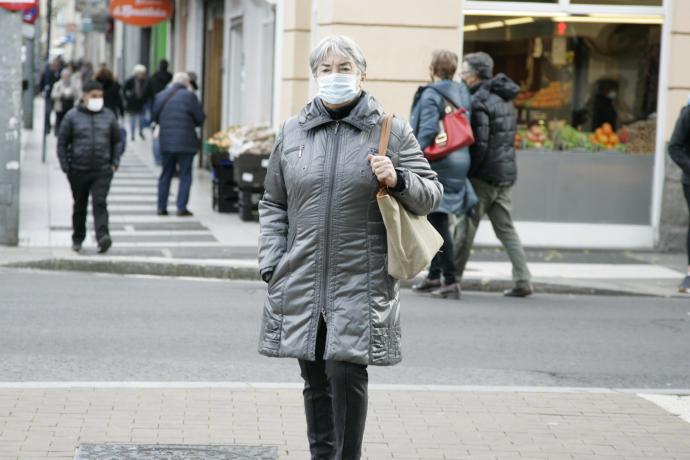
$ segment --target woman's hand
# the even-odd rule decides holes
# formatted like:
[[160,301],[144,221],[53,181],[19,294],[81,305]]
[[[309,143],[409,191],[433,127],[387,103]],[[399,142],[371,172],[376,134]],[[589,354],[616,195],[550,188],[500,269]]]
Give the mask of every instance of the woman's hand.
[[369,154],[368,158],[373,172],[376,176],[378,181],[389,188],[393,188],[397,185],[398,181],[397,173],[389,157],[380,155],[373,155]]

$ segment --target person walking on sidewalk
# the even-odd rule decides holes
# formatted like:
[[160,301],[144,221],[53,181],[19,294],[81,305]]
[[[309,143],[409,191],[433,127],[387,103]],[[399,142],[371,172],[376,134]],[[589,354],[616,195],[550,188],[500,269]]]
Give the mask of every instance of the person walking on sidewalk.
[[146,109],[149,102],[153,97],[151,83],[150,79],[147,75],[147,70],[144,65],[136,64],[133,70],[134,75],[126,81],[124,87],[124,94],[126,102],[126,109],[129,115],[130,120],[131,140],[135,141],[135,134],[138,120],[139,126],[139,135],[143,141],[145,138],[143,131],[148,125]]
[[167,206],[171,181],[177,167],[179,171],[179,188],[177,198],[177,216],[193,216],[187,208],[192,180],[193,159],[201,144],[197,134],[196,128],[201,126],[206,116],[196,95],[190,90],[191,86],[189,76],[182,71],[174,75],[172,85],[157,95],[154,102],[153,121],[159,125],[159,138],[162,161],[162,170],[159,178],[158,191],[158,215],[168,215]]
[[[689,212],[690,214],[690,105],[683,108],[677,121],[669,144],[669,154],[672,159],[682,170],[682,186]],[[688,269],[687,274],[679,286],[679,292],[690,294],[690,225],[689,227],[686,240],[686,248],[688,256]]]
[[80,93],[81,89],[77,79],[73,79],[71,70],[68,67],[62,70],[60,80],[55,83],[52,88],[51,95],[53,102],[53,106],[56,113],[56,120],[55,129],[56,137],[59,133],[60,125],[67,112],[73,108],[76,100],[77,102],[81,95]]
[[105,253],[110,248],[112,241],[109,233],[108,222],[107,197],[114,172],[118,169],[122,148],[118,123],[114,113],[108,109],[104,109],[103,88],[101,84],[93,80],[84,84],[82,101],[74,108],[70,110],[64,118],[59,132],[57,153],[62,171],[67,174],[74,200],[72,222],[73,226],[72,247],[76,252],[80,251],[86,235],[86,221],[88,200],[91,195],[97,241],[100,253]]
[[412,213],[425,216],[438,206],[442,197],[442,187],[423,155],[409,125],[401,119],[394,118],[388,156],[376,155],[384,112],[374,97],[362,90],[367,64],[360,47],[348,37],[330,36],[322,40],[310,53],[310,68],[318,86],[318,95],[303,108],[299,115],[286,121],[281,128],[269,162],[264,194],[259,206],[260,216],[259,266],[261,275],[268,285],[260,336],[259,352],[265,356],[297,358],[304,383],[303,394],[311,459],[355,460],[360,458],[368,404],[368,365],[393,365],[401,361],[399,283],[388,275],[386,260],[386,231],[376,200],[379,183],[385,183],[393,196]]
[[528,269],[524,250],[513,223],[511,212],[511,192],[517,178],[517,171],[514,141],[516,130],[517,118],[512,101],[519,92],[519,86],[503,74],[493,75],[493,60],[487,53],[479,52],[466,55],[463,60],[461,76],[469,87],[472,95],[472,106],[471,121],[475,142],[470,148],[471,162],[469,177],[479,200],[476,211],[470,218],[461,220],[455,231],[456,266],[459,276],[463,275],[480,221],[484,215],[488,215],[495,232],[505,249],[512,263],[515,287],[504,292],[507,297],[525,297],[532,294],[531,275]]
[[[453,240],[450,232],[449,219],[450,214],[463,215],[473,212],[478,199],[467,176],[470,166],[469,148],[462,148],[439,160],[430,162],[431,167],[438,175],[440,181],[444,188],[444,194],[440,207],[427,216],[430,222],[443,238],[443,245],[432,261],[427,278],[412,288],[418,292],[429,292],[436,297],[459,299],[461,294],[460,286],[456,278],[456,269],[453,256]],[[450,104],[456,108],[461,108],[469,112],[471,103],[468,88],[463,84],[453,80],[458,64],[458,58],[455,53],[445,50],[436,50],[433,55],[430,67],[432,84],[419,88],[414,98],[410,122],[422,151],[433,143],[439,131],[439,123],[446,114],[446,107]],[[441,280],[443,274],[443,285]]]

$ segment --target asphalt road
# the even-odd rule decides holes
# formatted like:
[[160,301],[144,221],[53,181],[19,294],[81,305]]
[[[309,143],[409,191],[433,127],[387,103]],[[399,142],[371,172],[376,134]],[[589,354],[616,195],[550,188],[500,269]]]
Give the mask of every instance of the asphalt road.
[[[0,269],[0,381],[204,381],[299,382],[298,366],[294,360],[259,357],[256,350],[264,286],[259,283],[27,271]],[[403,364],[389,368],[370,368],[371,383],[539,386],[576,386],[620,388],[690,388],[690,300],[678,299],[537,295],[529,299],[508,299],[492,294],[466,293],[462,301],[434,300],[405,291],[402,296]]]

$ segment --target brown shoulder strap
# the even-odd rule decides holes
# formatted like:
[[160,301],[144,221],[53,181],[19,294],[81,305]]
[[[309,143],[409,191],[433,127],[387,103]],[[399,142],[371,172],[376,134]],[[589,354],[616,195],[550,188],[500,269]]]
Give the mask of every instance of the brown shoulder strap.
[[[381,131],[380,141],[378,150],[378,154],[384,156],[386,155],[388,145],[392,129],[394,114],[388,114],[384,116]],[[386,187],[382,184],[380,184],[379,189],[379,195],[386,194]]]

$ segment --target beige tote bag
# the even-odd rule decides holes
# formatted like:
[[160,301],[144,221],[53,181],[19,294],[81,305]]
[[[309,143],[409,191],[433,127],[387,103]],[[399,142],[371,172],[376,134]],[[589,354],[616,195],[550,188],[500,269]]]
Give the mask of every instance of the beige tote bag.
[[[410,212],[389,194],[385,185],[381,184],[377,196],[378,205],[383,218],[387,233],[388,263],[388,273],[393,277],[399,279],[411,279],[417,276],[431,261],[443,244],[443,239],[433,227],[425,216],[419,216]],[[387,115],[384,117],[378,153],[385,156],[392,128],[393,115]]]

